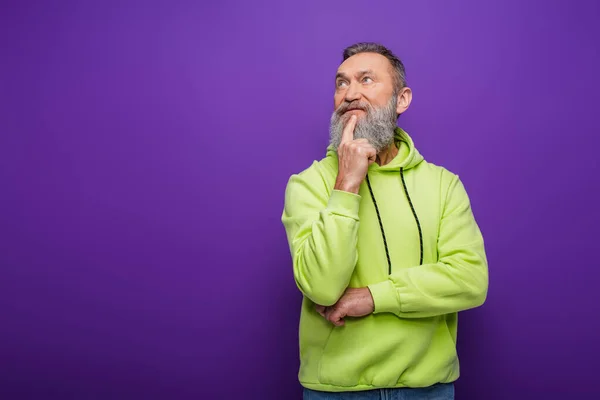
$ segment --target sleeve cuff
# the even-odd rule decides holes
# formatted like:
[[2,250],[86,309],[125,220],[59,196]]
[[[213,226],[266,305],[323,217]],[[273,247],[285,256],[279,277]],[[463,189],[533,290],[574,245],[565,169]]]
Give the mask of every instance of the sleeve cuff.
[[353,218],[358,221],[359,217],[358,215],[361,197],[360,195],[352,193],[334,189],[331,194],[327,207],[330,212],[341,215]]
[[368,286],[374,301],[374,314],[387,312],[394,313],[399,312],[399,300],[397,291],[390,279],[382,282],[374,284]]

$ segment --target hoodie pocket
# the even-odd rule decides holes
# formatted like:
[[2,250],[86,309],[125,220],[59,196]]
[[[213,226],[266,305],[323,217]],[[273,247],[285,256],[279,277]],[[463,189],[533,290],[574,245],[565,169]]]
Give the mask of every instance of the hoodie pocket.
[[328,348],[330,347],[330,343],[332,342],[332,337],[335,333],[338,328],[337,327],[332,325],[331,330],[324,344],[320,359],[319,358],[318,371],[318,378],[319,382],[323,383],[322,378],[322,371],[324,360],[326,356]]
[[385,319],[393,324],[398,317],[391,315],[386,316],[382,315],[377,317],[370,316],[355,320],[348,318],[344,326],[333,328],[323,349],[319,362],[317,378],[321,384],[343,387],[352,387],[360,385],[394,386],[398,380],[395,367],[397,352],[404,347],[401,343],[402,339],[398,337],[398,330],[385,328]]

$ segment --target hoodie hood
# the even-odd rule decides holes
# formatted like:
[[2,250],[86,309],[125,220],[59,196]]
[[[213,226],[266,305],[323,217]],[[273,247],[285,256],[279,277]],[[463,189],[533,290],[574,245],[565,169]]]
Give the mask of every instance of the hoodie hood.
[[[424,160],[423,156],[417,150],[412,139],[407,132],[396,126],[394,138],[394,142],[399,150],[395,158],[391,160],[387,165],[380,166],[376,163],[371,164],[368,171],[399,171],[401,167],[405,170],[407,170],[414,167]],[[337,150],[329,146],[327,150],[327,158],[334,157],[337,165]]]

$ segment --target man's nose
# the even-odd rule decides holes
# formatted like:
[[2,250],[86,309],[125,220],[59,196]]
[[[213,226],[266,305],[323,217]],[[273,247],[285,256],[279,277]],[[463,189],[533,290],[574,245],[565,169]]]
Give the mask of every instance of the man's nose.
[[347,102],[351,102],[355,100],[359,100],[361,96],[360,88],[358,84],[355,82],[351,82],[353,83],[350,83],[348,88],[345,94],[345,99]]

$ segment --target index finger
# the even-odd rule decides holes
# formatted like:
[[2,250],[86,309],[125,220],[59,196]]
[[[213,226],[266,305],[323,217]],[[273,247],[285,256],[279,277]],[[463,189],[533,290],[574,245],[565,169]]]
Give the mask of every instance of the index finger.
[[342,134],[341,143],[345,143],[354,140],[354,130],[356,125],[356,121],[357,119],[356,115],[352,115],[345,127]]

